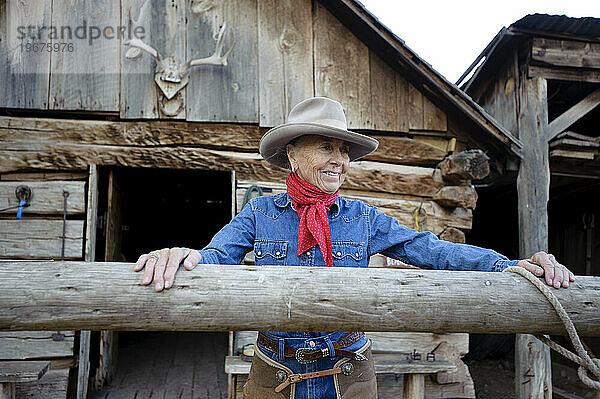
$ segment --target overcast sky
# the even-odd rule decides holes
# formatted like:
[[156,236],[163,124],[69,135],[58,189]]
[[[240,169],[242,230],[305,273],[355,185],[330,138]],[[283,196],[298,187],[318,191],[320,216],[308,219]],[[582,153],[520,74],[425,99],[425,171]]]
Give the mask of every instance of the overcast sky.
[[508,26],[527,14],[539,13],[565,15],[572,17],[593,17],[600,18],[600,0],[508,0],[494,1],[484,0],[474,1],[456,0],[452,1],[410,0],[358,0],[385,25],[404,41],[408,46],[452,83],[456,81],[503,26]]

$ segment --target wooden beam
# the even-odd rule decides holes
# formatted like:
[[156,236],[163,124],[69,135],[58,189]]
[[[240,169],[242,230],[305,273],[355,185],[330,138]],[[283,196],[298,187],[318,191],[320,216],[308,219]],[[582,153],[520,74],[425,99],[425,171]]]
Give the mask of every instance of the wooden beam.
[[531,61],[534,63],[539,63],[547,65],[568,67],[575,68],[585,68],[600,69],[600,44],[582,41],[549,39],[540,37],[534,37],[531,52]]
[[[269,165],[259,154],[217,150],[193,147],[163,147],[147,148],[126,146],[83,144],[69,144],[34,142],[3,142],[3,147],[0,151],[0,173],[30,168],[46,168],[77,169],[86,168],[91,164],[117,166],[216,170],[220,171],[235,170],[240,179],[284,182],[287,175],[287,170]],[[353,163],[344,183],[344,188],[360,190],[415,195],[429,197],[444,185],[439,170],[432,168],[398,165],[367,161],[358,161]]]
[[[472,211],[461,207],[449,208],[440,205],[435,201],[419,199],[389,198],[370,196],[368,192],[349,192],[342,190],[339,194],[347,198],[360,200],[377,207],[379,211],[397,219],[402,224],[412,228],[431,231],[437,235],[442,233],[448,226],[452,226],[468,230],[472,229]],[[257,186],[264,190],[262,195],[273,195],[286,192],[286,185],[279,183],[272,183],[240,180],[237,185],[236,194],[237,210],[241,211],[247,191],[252,186]]]
[[226,149],[236,149],[242,151],[256,151],[262,134],[259,126],[244,124],[214,123],[198,123],[178,121],[141,121],[129,122],[117,121],[73,120],[42,118],[23,118],[7,116],[0,116],[0,141],[41,141],[49,143],[97,144],[108,145],[146,147],[169,146],[201,146],[209,148]]
[[[523,77],[520,82],[519,137],[523,144],[522,157],[517,179],[519,239],[519,256],[524,259],[532,256],[535,252],[548,250],[548,217],[547,206],[549,198],[550,176],[548,149],[548,142],[544,134],[548,121],[547,98],[547,84],[543,78],[529,78]],[[550,353],[549,349],[531,335],[517,335],[515,351],[515,386],[517,399],[550,398],[552,389]]]
[[528,77],[532,78],[537,77],[553,80],[561,80],[579,82],[600,83],[600,70],[594,69],[576,68],[554,67],[530,65],[528,67]]
[[[45,329],[89,329],[221,331],[238,330],[311,331],[374,331],[511,333],[515,332],[565,334],[565,329],[549,303],[528,281],[516,274],[448,271],[402,270],[375,268],[345,268],[297,267],[294,273],[286,266],[199,265],[193,272],[180,271],[172,289],[157,294],[151,286],[141,286],[141,274],[133,272],[133,264],[105,262],[24,262],[2,261],[3,277],[0,281],[0,330]],[[588,276],[577,276],[577,281],[568,288],[554,291],[582,336],[600,336],[600,278]]]
[[556,118],[552,122],[548,124],[545,133],[545,137],[548,142],[564,131],[600,104],[600,89],[597,89],[583,99]]

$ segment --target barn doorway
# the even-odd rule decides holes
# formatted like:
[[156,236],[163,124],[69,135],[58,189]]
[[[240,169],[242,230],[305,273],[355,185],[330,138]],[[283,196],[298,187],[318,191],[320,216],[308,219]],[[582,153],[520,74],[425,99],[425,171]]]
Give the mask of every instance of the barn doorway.
[[[135,262],[140,254],[167,247],[179,246],[199,249],[205,246],[216,232],[232,219],[233,178],[230,172],[111,167],[99,169],[99,226],[96,253],[97,261]],[[224,361],[228,351],[228,332],[207,333],[179,332],[104,332],[93,335],[90,361],[93,366],[90,376],[95,389],[89,396],[93,398],[186,397],[197,398],[227,398],[227,377],[224,371]]]

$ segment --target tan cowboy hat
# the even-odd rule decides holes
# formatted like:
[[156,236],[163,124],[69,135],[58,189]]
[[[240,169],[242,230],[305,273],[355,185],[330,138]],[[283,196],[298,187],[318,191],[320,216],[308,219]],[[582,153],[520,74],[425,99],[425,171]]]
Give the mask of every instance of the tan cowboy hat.
[[350,162],[363,157],[376,150],[380,142],[368,136],[347,130],[346,118],[340,103],[334,100],[323,97],[314,97],[305,100],[293,107],[289,114],[287,123],[274,127],[265,133],[260,142],[259,147],[260,154],[268,162],[279,167],[290,168],[286,152],[286,145],[291,141],[299,136],[311,134],[341,139],[349,143],[349,152]]

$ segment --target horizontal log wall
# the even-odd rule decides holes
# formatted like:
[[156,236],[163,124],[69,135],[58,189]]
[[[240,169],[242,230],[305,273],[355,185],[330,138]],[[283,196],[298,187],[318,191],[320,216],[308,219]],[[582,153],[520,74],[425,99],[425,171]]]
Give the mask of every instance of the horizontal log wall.
[[[564,327],[548,303],[531,283],[516,274],[356,268],[327,268],[299,267],[291,274],[289,267],[261,266],[199,265],[193,272],[179,272],[173,288],[157,294],[152,287],[141,285],[141,274],[133,272],[133,265],[126,263],[76,262],[2,262],[3,277],[0,281],[0,330],[47,329],[93,329],[218,331],[239,330],[314,331],[404,331],[419,332],[526,333],[565,334]],[[599,336],[600,329],[600,277],[578,276],[569,289],[553,290],[582,336]]]

